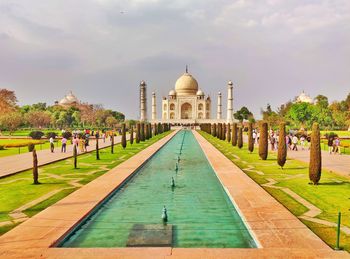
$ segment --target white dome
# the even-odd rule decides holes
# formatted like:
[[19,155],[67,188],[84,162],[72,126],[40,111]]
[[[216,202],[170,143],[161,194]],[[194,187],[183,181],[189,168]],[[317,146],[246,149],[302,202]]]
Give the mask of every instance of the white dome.
[[79,103],[79,101],[75,95],[71,92],[69,94],[64,97],[64,98],[60,100],[59,104],[64,105],[69,105],[75,103]]
[[311,103],[313,102],[312,98],[303,91],[299,96],[298,96],[296,101],[299,102]]
[[198,90],[198,84],[195,78],[190,74],[186,72],[182,76],[178,78],[175,85],[175,89],[177,94],[182,96],[195,95]]
[[204,92],[202,90],[198,90],[196,94],[198,96],[204,96]]
[[170,92],[169,90],[169,96],[175,96],[176,95],[176,91],[175,90],[171,90]]

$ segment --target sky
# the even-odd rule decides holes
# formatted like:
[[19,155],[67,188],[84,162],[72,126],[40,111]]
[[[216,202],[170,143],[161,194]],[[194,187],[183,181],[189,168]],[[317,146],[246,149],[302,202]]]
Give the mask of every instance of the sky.
[[197,80],[201,89],[212,98],[212,115],[216,114],[217,91],[222,91],[224,101],[227,96],[227,81],[232,80],[234,84],[234,111],[246,105],[259,118],[261,109],[269,103],[274,109],[304,91],[314,97],[318,94],[326,95],[331,100],[342,100],[350,91],[350,0],[344,0],[214,0],[125,0],[121,1],[101,0],[10,0],[0,0],[0,87],[15,91],[20,105],[41,102],[52,104],[71,90],[81,101],[102,105],[106,108],[121,111],[129,118],[139,119],[139,81],[147,81],[148,109],[150,117],[152,91],[156,91],[159,118],[161,98],[174,88],[177,78],[185,72],[185,65],[189,64],[189,71]]

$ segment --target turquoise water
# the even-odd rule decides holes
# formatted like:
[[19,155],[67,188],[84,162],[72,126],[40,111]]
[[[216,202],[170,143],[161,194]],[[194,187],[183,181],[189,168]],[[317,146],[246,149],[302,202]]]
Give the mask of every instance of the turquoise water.
[[[176,135],[140,169],[138,173],[121,188],[95,213],[86,220],[73,232],[66,238],[60,246],[65,247],[125,247],[131,230],[134,224],[162,224],[161,214],[164,204],[168,212],[168,224],[173,224],[173,247],[238,247],[243,248],[256,247],[255,243],[227,195],[191,131],[182,130]],[[179,169],[176,174],[175,168],[178,156],[180,156]],[[172,188],[170,180],[174,176],[176,188]]]

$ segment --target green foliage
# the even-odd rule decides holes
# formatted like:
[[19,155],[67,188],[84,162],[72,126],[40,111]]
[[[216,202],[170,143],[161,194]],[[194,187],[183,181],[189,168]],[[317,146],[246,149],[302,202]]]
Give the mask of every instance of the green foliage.
[[75,145],[73,145],[73,157],[74,165],[74,169],[77,169],[77,146]]
[[254,121],[254,117],[252,113],[253,112],[250,112],[248,108],[244,106],[242,108],[235,113],[234,114],[234,118],[238,120],[242,123],[245,120]]
[[228,123],[227,128],[227,137],[226,138],[228,143],[232,142],[231,141],[231,127],[230,123]]
[[268,124],[265,122],[261,122],[259,130],[260,134],[259,143],[259,155],[262,160],[266,160],[268,155]]
[[[140,141],[145,141],[145,125],[142,121],[140,129]],[[161,132],[163,132],[162,130]]]
[[279,137],[278,148],[277,161],[279,165],[282,169],[284,167],[287,157],[287,151],[286,138],[286,134],[285,123],[281,123],[279,129]]
[[214,122],[212,132],[212,136],[215,137],[217,136],[217,124],[215,123]]
[[51,138],[51,137],[55,139],[57,137],[57,133],[55,132],[48,132],[45,134],[47,138]]
[[35,145],[33,143],[29,143],[31,144],[28,144],[28,151],[31,152],[35,149]]
[[32,152],[33,158],[33,183],[35,184],[39,184],[38,177],[39,179],[38,170],[38,161],[37,154],[35,148],[34,148]]
[[130,127],[130,144],[132,145],[134,141],[134,129],[132,125]]
[[135,140],[137,144],[140,142],[141,127],[140,123],[137,123],[136,126],[136,139]]
[[33,139],[39,140],[44,136],[44,132],[40,131],[34,131],[30,132],[29,136]]
[[62,137],[67,138],[65,139],[70,139],[72,137],[72,133],[68,131],[66,131],[62,133]]
[[237,123],[233,123],[232,128],[232,136],[231,138],[232,142],[232,146],[236,146],[237,144],[237,138],[238,134],[237,129]]
[[317,185],[321,177],[322,166],[321,155],[320,136],[320,132],[318,123],[314,123],[312,127],[311,144],[310,149],[310,153],[309,174],[309,178],[311,182],[315,185]]

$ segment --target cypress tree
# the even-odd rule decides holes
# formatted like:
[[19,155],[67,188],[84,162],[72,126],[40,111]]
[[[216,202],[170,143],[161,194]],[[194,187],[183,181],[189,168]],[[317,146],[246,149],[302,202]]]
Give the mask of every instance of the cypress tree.
[[231,141],[231,127],[230,123],[228,123],[227,128],[227,140],[229,144]]
[[100,160],[99,149],[99,134],[95,134],[96,142],[96,159],[99,160]]
[[310,182],[311,180],[314,185],[317,185],[321,177],[322,165],[321,149],[320,140],[320,133],[319,124],[317,123],[313,123],[312,129],[311,140],[310,153],[309,172],[309,176]]
[[158,135],[157,126],[156,122],[155,124],[154,122],[154,134],[155,136]]
[[148,123],[146,123],[145,126],[145,139],[148,140],[149,138],[149,130]]
[[221,140],[224,140],[225,142],[226,138],[226,125],[224,122],[222,125],[222,129]]
[[262,160],[266,160],[268,155],[268,126],[266,122],[261,122],[260,126],[260,130],[259,147],[259,155]]
[[145,127],[144,123],[141,123],[140,134],[140,141],[145,141]]
[[164,133],[162,131],[162,127],[161,123],[158,123],[158,134]]
[[221,125],[223,124],[219,123],[218,122],[218,127],[217,138],[220,139],[221,139],[222,126]]
[[121,142],[123,149],[125,149],[127,145],[126,138],[126,129],[125,124],[122,124],[122,137]]
[[134,141],[134,131],[133,126],[130,126],[130,144],[132,145]]
[[141,128],[140,123],[137,123],[136,126],[136,140],[135,138],[137,145],[140,141],[140,130],[141,132],[140,126]]
[[73,145],[73,153],[74,165],[74,169],[77,169],[77,146],[75,145]]
[[215,137],[217,136],[217,130],[216,123],[213,124],[212,136]]
[[253,152],[254,148],[253,130],[253,126],[251,122],[249,122],[248,125],[248,149],[250,152],[251,153]]
[[150,124],[148,124],[149,128],[149,138],[150,138],[154,137],[152,135],[152,125]]
[[114,152],[114,133],[112,130],[111,143],[111,154],[115,153]]
[[287,157],[287,151],[286,138],[285,123],[280,123],[279,132],[278,152],[277,157],[278,155],[277,159],[278,163],[281,167],[283,170],[283,167],[286,161]]
[[238,129],[238,136],[237,145],[239,149],[240,147],[240,150],[243,146],[243,128],[241,125]]
[[35,147],[32,151],[33,159],[33,183],[35,184],[39,184],[38,177],[39,179],[38,170],[38,162],[37,155]]
[[237,131],[237,123],[233,123],[232,130],[232,135],[231,139],[232,141],[232,145],[235,146],[237,145],[237,134],[238,136]]

